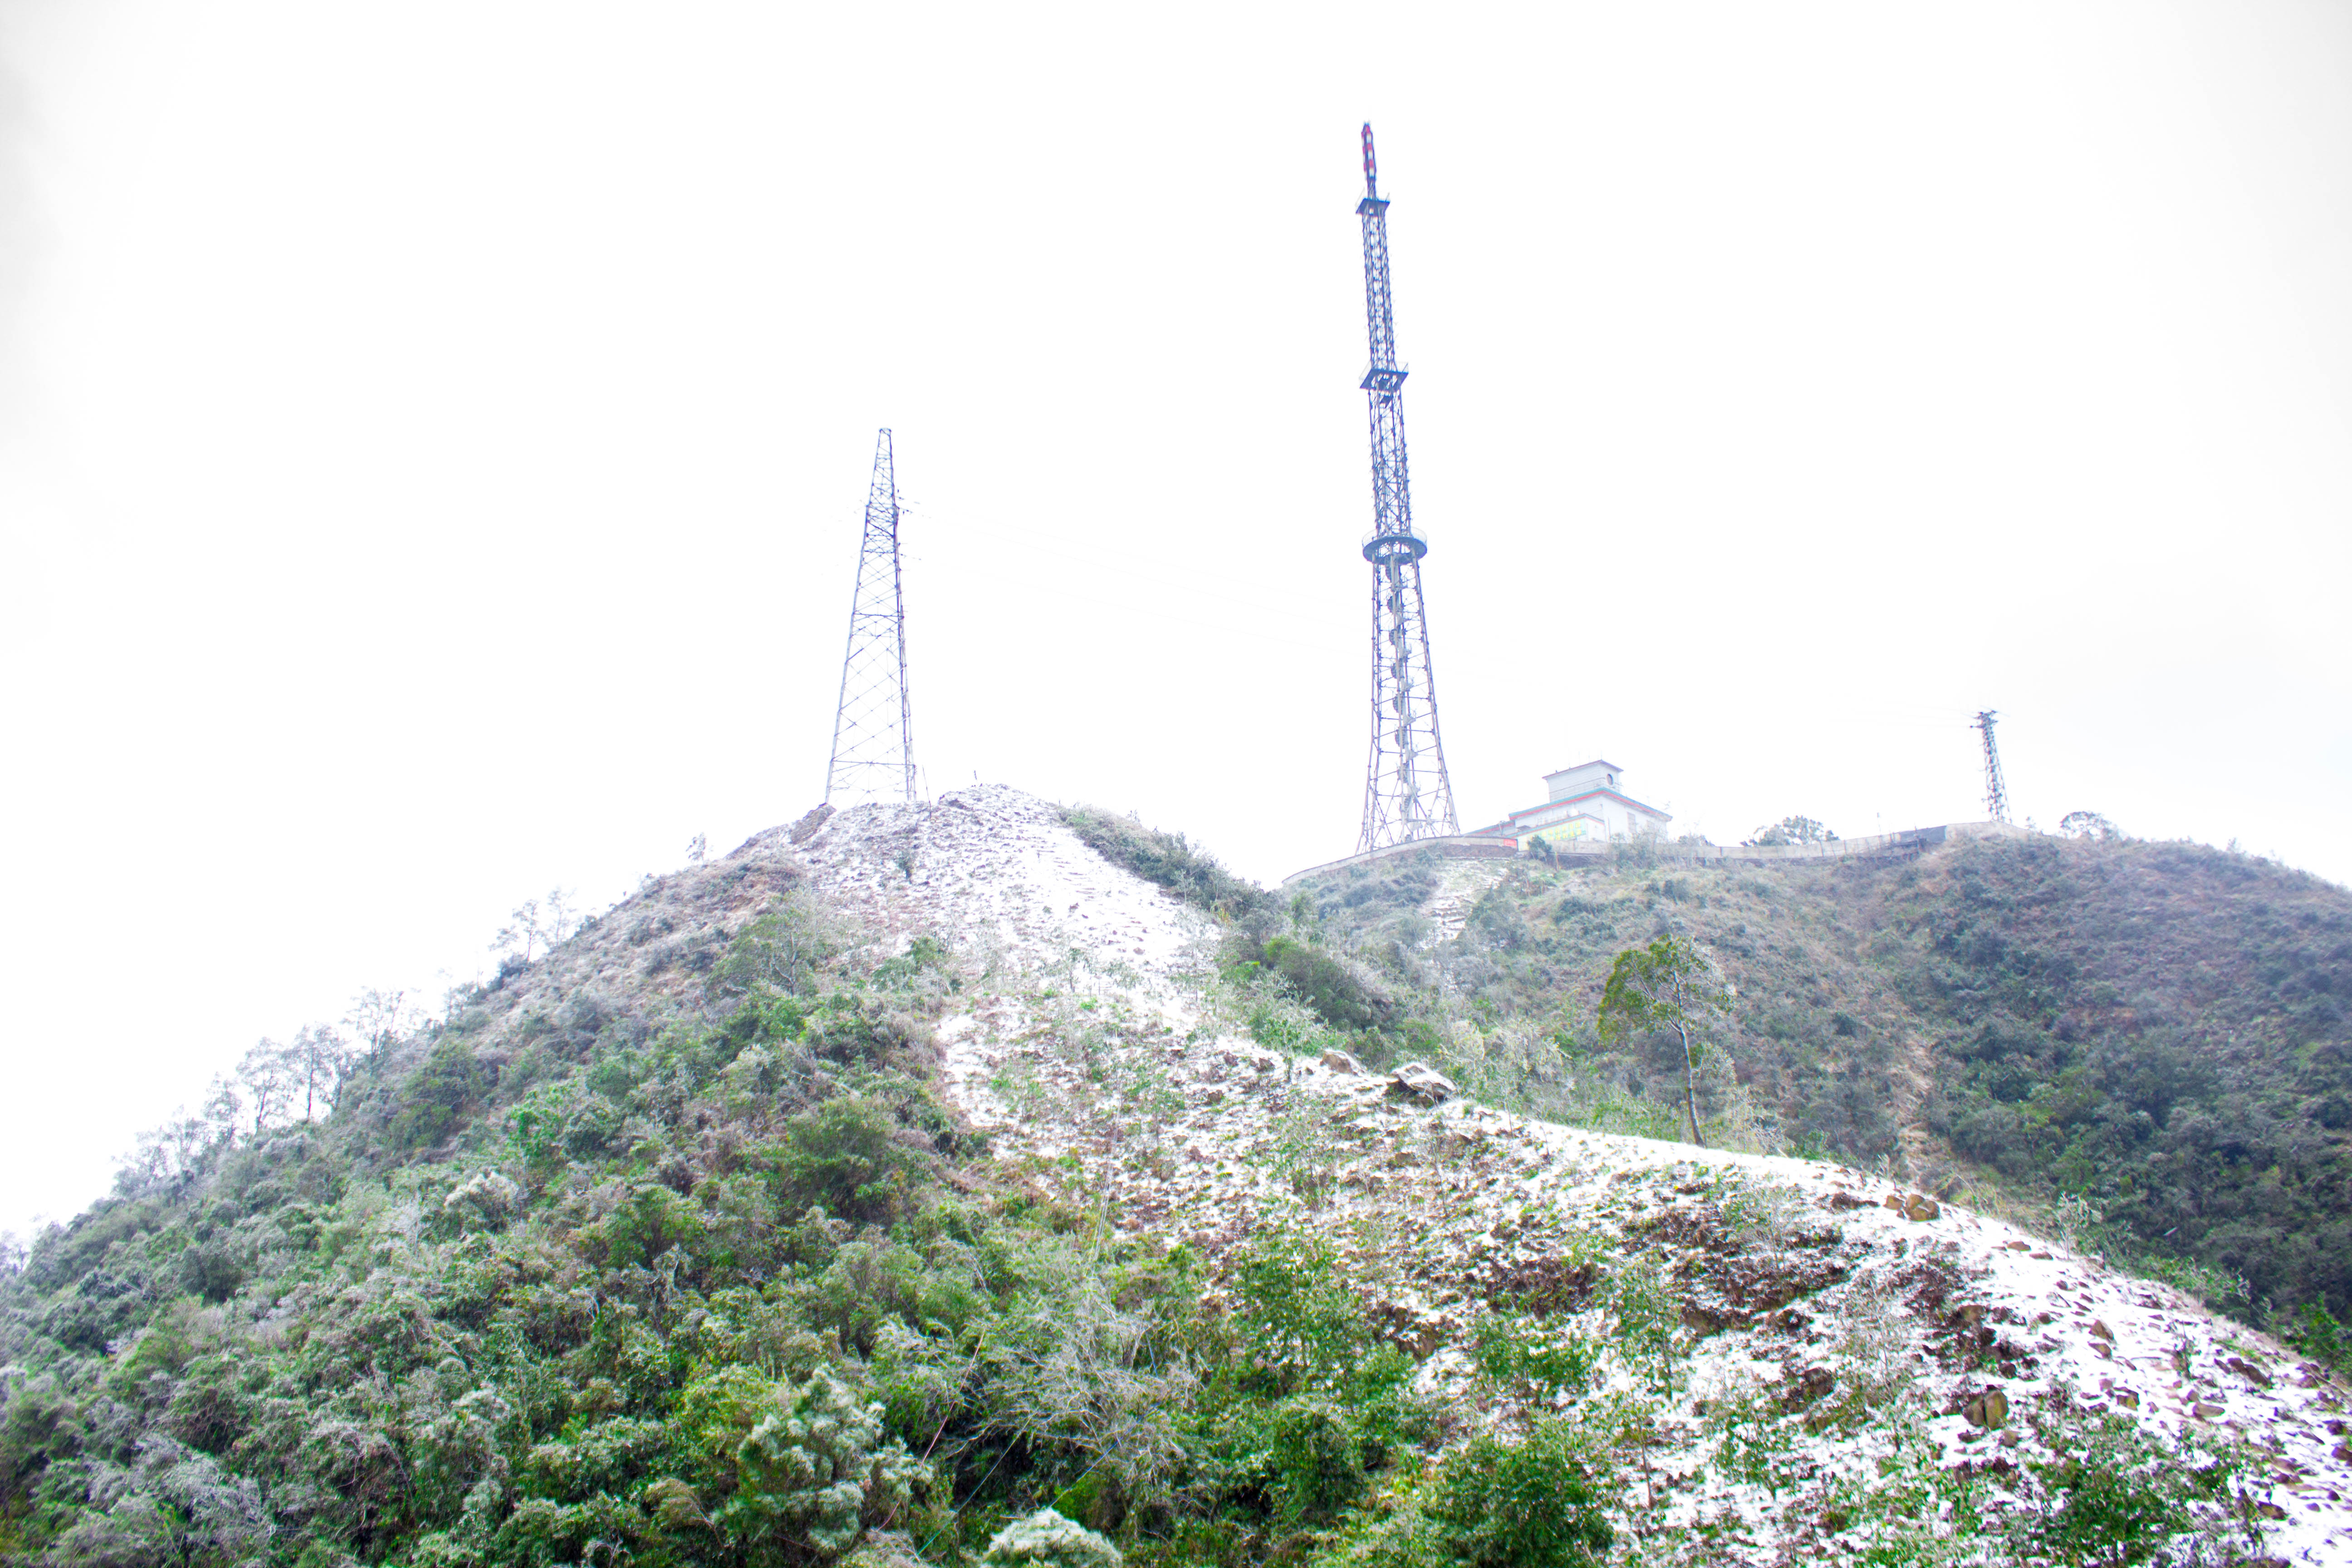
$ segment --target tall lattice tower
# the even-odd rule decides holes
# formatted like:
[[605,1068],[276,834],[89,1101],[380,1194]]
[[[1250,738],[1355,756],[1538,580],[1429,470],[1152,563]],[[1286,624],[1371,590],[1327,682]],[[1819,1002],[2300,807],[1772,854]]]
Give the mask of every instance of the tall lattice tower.
[[2009,805],[1994,732],[1997,710],[1984,710],[1977,713],[1971,726],[1981,732],[1985,774],[1987,806],[1992,821],[2006,824],[2009,820]]
[[917,773],[912,752],[898,532],[900,507],[896,487],[892,435],[887,427],[879,431],[865,521],[824,799],[835,805],[878,799],[917,802]]
[[1361,132],[1365,194],[1358,207],[1362,230],[1370,364],[1360,384],[1368,394],[1375,526],[1362,542],[1362,556],[1372,567],[1372,726],[1360,854],[1397,843],[1459,832],[1442,748],[1420,565],[1429,547],[1412,523],[1401,395],[1407,371],[1397,363],[1386,218],[1389,203],[1378,195],[1372,129],[1366,123]]

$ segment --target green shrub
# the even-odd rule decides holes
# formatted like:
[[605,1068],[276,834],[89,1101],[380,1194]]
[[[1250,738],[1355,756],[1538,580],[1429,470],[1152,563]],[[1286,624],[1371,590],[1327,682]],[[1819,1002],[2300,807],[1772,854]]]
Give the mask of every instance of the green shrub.
[[1088,846],[1109,861],[1172,891],[1195,907],[1230,920],[1278,909],[1276,900],[1254,883],[1232,874],[1211,856],[1191,846],[1181,834],[1170,835],[1149,827],[1134,817],[1082,805],[1064,810],[1061,819]]
[[721,1049],[716,1065],[722,1066],[749,1046],[789,1043],[802,1038],[811,1009],[803,997],[764,989],[748,998],[715,1034]]
[[1670,1394],[1679,1387],[1685,1370],[1686,1348],[1681,1334],[1681,1302],[1664,1271],[1655,1259],[1644,1258],[1625,1267],[1609,1284],[1608,1299],[1617,1328],[1615,1349],[1638,1381],[1657,1394]]
[[788,1214],[816,1205],[833,1215],[862,1224],[890,1219],[925,1165],[919,1155],[898,1140],[897,1122],[884,1105],[864,1096],[835,1097],[790,1119],[782,1141],[765,1151],[777,1203]]
[[499,1525],[486,1552],[477,1550],[457,1532],[428,1536],[420,1542],[415,1554],[417,1563],[453,1568],[488,1560],[538,1568],[598,1560],[621,1561],[653,1542],[653,1533],[645,1516],[625,1501],[607,1496],[599,1496],[566,1504],[545,1499],[522,1499]]
[[2352,1368],[2352,1338],[2347,1338],[2343,1327],[2320,1301],[2305,1302],[2293,1338],[2304,1352],[2338,1373]]
[[1361,1441],[1348,1412],[1326,1397],[1298,1395],[1277,1405],[1270,1426],[1270,1456],[1281,1512],[1290,1521],[1328,1520],[1360,1499],[1367,1489]]
[[437,1044],[425,1060],[401,1087],[401,1108],[393,1118],[391,1135],[397,1148],[411,1149],[437,1145],[457,1128],[464,1112],[475,1107],[486,1087],[486,1078],[469,1043],[462,1037],[448,1037]]
[[2155,1443],[2131,1420],[2105,1415],[2066,1434],[2071,1458],[2031,1467],[2050,1493],[2050,1503],[2032,1530],[2032,1539],[2059,1563],[2106,1568],[2161,1561],[2168,1544],[2200,1524],[2190,1504],[2228,1496],[2237,1467],[2225,1457],[2199,1466],[2192,1456]]
[[[776,1552],[804,1542],[824,1557],[838,1556],[855,1544],[864,1525],[891,1523],[907,1511],[926,1470],[898,1438],[886,1439],[878,1408],[863,1404],[830,1371],[820,1367],[805,1384],[752,1388],[735,1378],[702,1406],[721,1417],[716,1430],[728,1430],[745,1415],[758,1417],[733,1447],[730,1495],[710,1516],[714,1530],[753,1552]],[[715,1474],[710,1449],[713,1426],[688,1437],[700,1449],[706,1476]]]
[[603,1267],[614,1268],[647,1268],[676,1246],[697,1251],[704,1231],[703,1216],[696,1205],[657,1183],[636,1183],[626,1198],[601,1221],[581,1228],[577,1244],[585,1258]]
[[1444,1466],[1425,1511],[1445,1531],[1454,1561],[1483,1568],[1580,1568],[1598,1562],[1613,1542],[1614,1532],[1604,1519],[1610,1477],[1577,1441],[1576,1430],[1559,1418],[1539,1421],[1523,1441],[1508,1446],[1488,1436],[1475,1438]]
[[1327,1240],[1296,1231],[1272,1229],[1234,1252],[1231,1262],[1231,1287],[1237,1302],[1236,1321],[1246,1354],[1286,1393],[1297,1388],[1337,1389],[1345,1384],[1370,1334],[1360,1300],[1338,1278],[1338,1253]]
[[1049,1509],[1042,1509],[1006,1527],[991,1540],[985,1562],[1006,1568],[1015,1565],[1034,1565],[1038,1568],[1123,1568],[1123,1556],[1107,1538]]
[[1374,1028],[1386,1022],[1393,1010],[1389,999],[1347,962],[1320,947],[1279,935],[1265,939],[1256,959],[1268,972],[1279,976],[1297,997],[1325,1021],[1338,1029],[1352,1031]]
[[1473,1356],[1482,1373],[1525,1401],[1556,1402],[1563,1394],[1572,1397],[1585,1393],[1599,1368],[1600,1348],[1583,1337],[1550,1330],[1541,1320],[1519,1314],[1489,1311],[1482,1315],[1473,1326]]
[[1575,1429],[1559,1418],[1547,1418],[1514,1445],[1486,1436],[1475,1438],[1419,1486],[1391,1514],[1320,1561],[1328,1568],[1597,1568],[1615,1540],[1606,1514],[1613,1476]]
[[808,991],[817,968],[834,955],[838,944],[830,921],[814,903],[799,897],[787,900],[741,928],[710,971],[716,988],[737,995],[761,992],[791,994]]

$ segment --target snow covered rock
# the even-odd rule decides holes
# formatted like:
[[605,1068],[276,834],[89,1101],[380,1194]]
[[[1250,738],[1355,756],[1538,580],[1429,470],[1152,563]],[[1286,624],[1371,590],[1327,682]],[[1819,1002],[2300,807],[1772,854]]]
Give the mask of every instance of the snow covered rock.
[[1389,1081],[1394,1092],[1426,1106],[1434,1106],[1457,1097],[1458,1089],[1451,1080],[1424,1063],[1416,1061],[1404,1064],[1391,1073]]

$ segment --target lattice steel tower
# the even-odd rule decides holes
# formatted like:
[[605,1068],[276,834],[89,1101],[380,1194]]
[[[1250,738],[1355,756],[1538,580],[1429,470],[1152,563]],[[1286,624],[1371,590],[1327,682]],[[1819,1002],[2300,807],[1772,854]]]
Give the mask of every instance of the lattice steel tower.
[[1412,520],[1401,391],[1408,372],[1397,363],[1386,223],[1388,202],[1378,195],[1372,130],[1368,123],[1361,130],[1365,195],[1358,207],[1362,231],[1370,363],[1360,384],[1368,393],[1375,525],[1362,543],[1362,557],[1372,565],[1372,728],[1360,854],[1402,842],[1459,832],[1442,747],[1419,563],[1429,549]]
[[1987,806],[1992,821],[2006,824],[2009,820],[2009,805],[1994,732],[1997,710],[1983,710],[1977,714],[1970,727],[1981,731],[1986,785]]
[[895,483],[892,434],[880,429],[865,519],[824,801],[835,805],[871,800],[917,801],[917,773],[912,753],[898,533],[900,505]]

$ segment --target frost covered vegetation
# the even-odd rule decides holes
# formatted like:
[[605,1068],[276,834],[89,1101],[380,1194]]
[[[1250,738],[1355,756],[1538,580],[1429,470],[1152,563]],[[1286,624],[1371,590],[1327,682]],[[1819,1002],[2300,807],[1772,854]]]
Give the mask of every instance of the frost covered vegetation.
[[[1285,903],[1233,879],[1179,839],[1087,813],[1084,839],[1223,923],[1219,972],[1200,976],[1200,1027],[1174,1040],[1121,1010],[1128,961],[1070,948],[1057,975],[918,931],[878,941],[782,856],[735,856],[656,884],[420,1026],[379,1007],[354,1050],[320,1030],[250,1060],[245,1085],[142,1145],[111,1199],[37,1240],[0,1286],[0,1557],[84,1564],[1012,1564],[1576,1565],[1622,1562],[2094,1563],[2223,1560],[2255,1542],[2275,1463],[2217,1426],[2175,1448],[2088,1401],[1969,1414],[1985,1461],[1950,1466],[1903,1335],[1931,1321],[1948,1369],[2009,1372],[2034,1352],[1961,1315],[1958,1275],[1925,1257],[1890,1273],[1790,1188],[1660,1169],[1580,1214],[1516,1211],[1507,1232],[1549,1250],[1443,1307],[1471,1326],[1459,1344],[1393,1310],[1355,1264],[1404,1225],[1364,1196],[1337,1234],[1333,1192],[1370,1153],[1341,1143],[1335,1108],[1287,1078],[1261,1152],[1206,1151],[1271,1207],[1218,1244],[1085,1197],[1086,1160],[1006,1152],[945,1093],[944,1041],[986,1003],[1018,1019],[1032,1093],[1109,1130],[1086,1151],[1145,1185],[1177,1169],[1171,1127],[1268,1092],[1222,1082],[1194,1104],[1170,1080],[1169,1051],[1205,1059],[1243,1037],[1304,1058],[1332,1043],[1441,1058],[1485,1093],[1620,1116],[1675,1114],[1647,1081],[1608,1080],[1576,998],[1661,911],[1634,868],[1612,890],[1515,869],[1472,899],[1462,934],[1447,928],[1440,875],[1409,867]],[[1402,1173],[1458,1184],[1500,1158],[1488,1134],[1375,1108]],[[829,828],[880,895],[913,897],[931,839]],[[1717,1363],[1735,1318],[1834,1358],[1831,1380]],[[1892,973],[1947,952],[1936,888],[1890,881],[1905,931]],[[1754,951],[1729,958],[1744,1006],[1830,1007],[1804,988],[1780,994]],[[1738,1115],[1731,1075],[1698,1086],[1712,1131],[1768,1135],[1773,1106]],[[1580,949],[1512,936],[1571,902]],[[1616,1071],[1683,1073],[1629,1047]],[[1919,1008],[1973,1006],[1935,980]]]
[[[0,1554],[77,1563],[1075,1563],[1128,1560],[1244,1562],[1350,1513],[1376,1478],[1418,1488],[1383,1506],[1420,1532],[1385,1544],[1380,1562],[1423,1563],[1491,1534],[1477,1500],[1527,1479],[1487,1448],[1429,1464],[1435,1419],[1405,1391],[1411,1359],[1372,1348],[1361,1309],[1318,1252],[1263,1248],[1212,1307],[1200,1263],[1179,1249],[1119,1246],[991,1159],[931,1091],[929,1028],[964,978],[936,942],[864,968],[840,962],[825,910],[799,890],[774,895],[727,941],[690,948],[703,979],[656,1008],[587,987],[499,1012],[498,988],[455,997],[447,1018],[362,1054],[336,1053],[306,1118],[268,1060],[268,1105],[251,1119],[230,1099],[145,1142],[111,1199],[36,1241],[0,1296]],[[1567,1563],[1609,1533],[1573,1496],[1520,1528]],[[641,974],[677,965],[657,915],[633,921]]]
[[1612,955],[1672,932],[1706,947],[1738,994],[1696,1075],[1708,1142],[1836,1159],[1940,1193],[2001,1206],[2189,1287],[2251,1321],[2284,1323],[2312,1310],[2352,1316],[2352,900],[2344,889],[2260,859],[2188,845],[2039,838],[1974,841],[1919,864],[1694,868],[1627,846],[1606,866],[1580,869],[1397,858],[1316,879],[1289,910],[1254,916],[1261,944],[1318,950],[1320,972],[1350,980],[1296,988],[1368,1060],[1427,1057],[1486,1100],[1583,1125],[1674,1139],[1685,1066],[1670,1034],[1619,1045],[1595,1026]]

